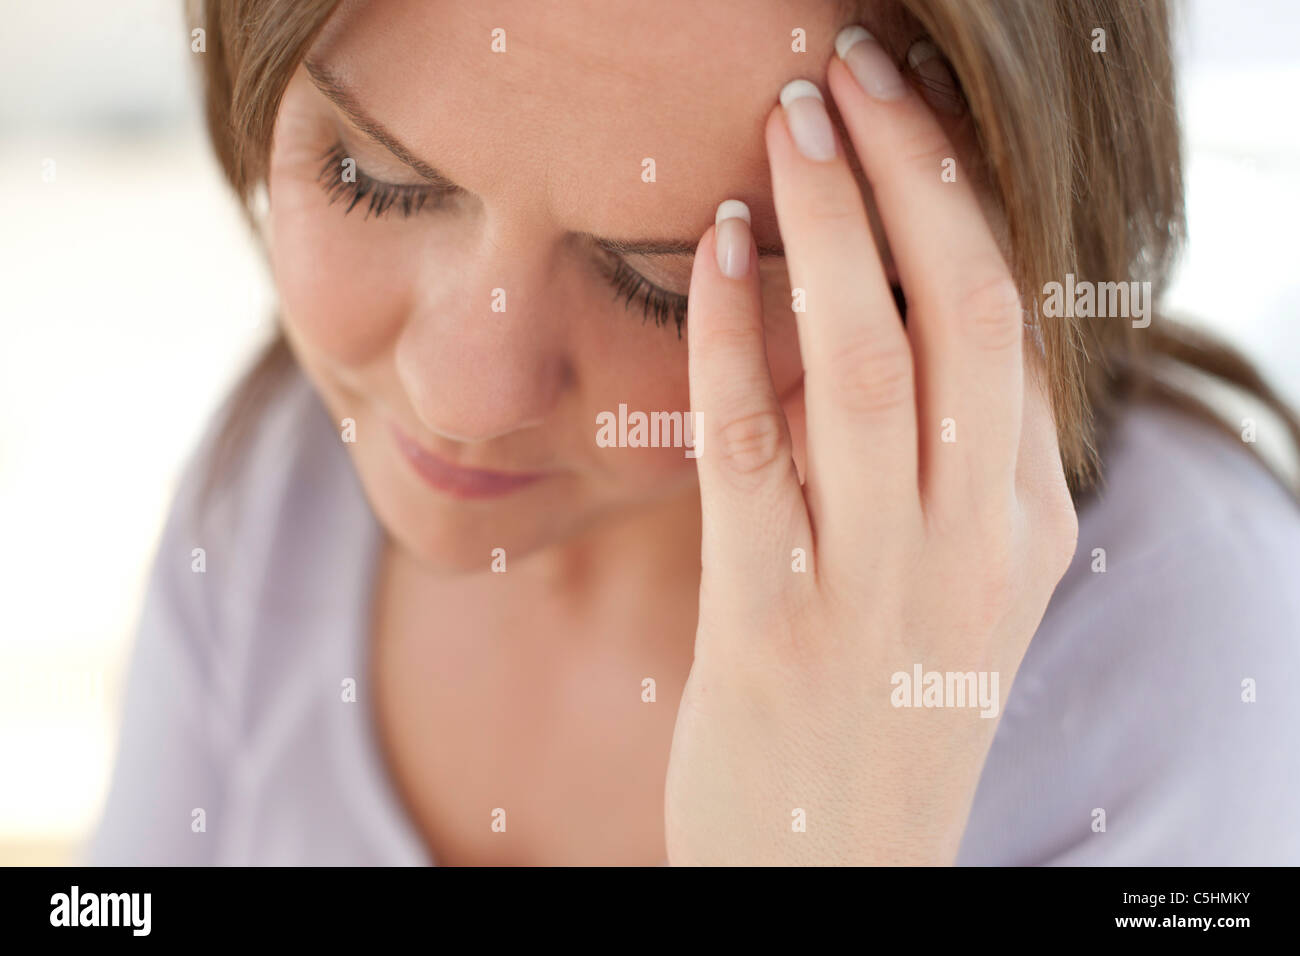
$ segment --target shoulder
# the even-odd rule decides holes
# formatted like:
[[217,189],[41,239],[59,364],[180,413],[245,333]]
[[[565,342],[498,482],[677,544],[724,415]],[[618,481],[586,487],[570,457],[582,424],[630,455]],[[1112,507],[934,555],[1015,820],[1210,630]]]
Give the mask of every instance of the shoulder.
[[[129,666],[118,754],[103,815],[87,852],[92,863],[206,863],[255,858],[264,811],[285,806],[290,817],[274,824],[279,839],[265,846],[266,859],[285,859],[285,844],[305,838],[287,797],[306,786],[328,794],[347,789],[332,777],[329,741],[343,738],[363,760],[364,750],[338,702],[340,679],[358,673],[356,636],[362,632],[366,575],[374,524],[340,436],[310,384],[295,366],[275,389],[262,393],[236,455],[220,466],[215,454],[235,400],[229,398],[209,425],[184,469],[156,553]],[[208,832],[190,826],[199,809],[223,825]]]
[[[255,614],[270,592],[283,588],[291,579],[310,577],[330,556],[320,553],[323,545],[344,548],[363,530],[369,513],[339,430],[310,381],[292,360],[269,387],[256,388],[254,403],[242,386],[235,389],[216,412],[187,461],[172,504],[163,543],[166,549],[169,537],[201,550],[206,568],[200,582],[208,594],[214,629],[224,633],[247,633],[248,615]],[[231,416],[246,417],[242,428],[231,431]],[[166,572],[161,548],[155,575]]]
[[344,454],[339,439],[316,392],[296,364],[290,364],[264,394],[264,402],[248,410],[248,422],[229,452],[225,453],[225,441],[240,395],[238,387],[214,415],[186,464],[173,506],[173,518],[212,538],[215,544],[256,550],[256,538],[274,529],[288,499],[301,498],[313,473],[324,477]]
[[188,531],[195,546],[204,548],[206,571],[180,583],[193,591],[193,578],[202,578],[207,628],[230,685],[237,688],[242,725],[254,727],[278,698],[274,687],[286,688],[320,661],[351,653],[352,626],[362,607],[376,526],[339,431],[310,381],[294,363],[258,408],[234,455],[222,465],[214,455],[233,400],[222,407],[192,457],[173,506],[172,524]]
[[1052,602],[1063,609],[1114,603],[1129,612],[1128,627],[1147,627],[1150,644],[1160,644],[1167,650],[1268,648],[1280,658],[1295,660],[1300,653],[1295,625],[1300,609],[1300,505],[1245,444],[1184,413],[1170,408],[1135,406],[1121,422],[1108,457],[1107,480],[1094,499],[1081,510],[1078,551]]
[[[1106,485],[1081,511],[1078,552],[1056,592],[1018,673],[982,782],[963,855],[977,861],[1133,864],[1252,864],[1300,862],[1300,825],[1293,811],[1300,798],[1300,753],[1292,744],[1300,708],[1300,507],[1243,444],[1182,413],[1152,406],[1134,406],[1122,418],[1108,452]],[[1017,832],[1005,832],[1011,810]]]
[[285,499],[322,446],[321,429],[330,427],[301,372],[292,364],[264,395],[264,403],[249,410],[242,437],[225,458],[231,416],[238,404],[239,386],[219,405],[186,458],[154,554],[136,652],[138,657],[160,642],[191,657],[207,671],[219,636],[231,630],[229,620],[238,596],[247,592],[255,567],[264,566],[282,528],[281,515]]
[[1131,408],[1119,423],[1107,456],[1106,481],[1079,516],[1094,536],[1136,539],[1146,551],[1167,546],[1173,538],[1214,536],[1225,544],[1242,540],[1252,532],[1270,528],[1271,543],[1297,545],[1293,533],[1300,525],[1300,507],[1243,441],[1236,440],[1186,413],[1158,406],[1140,405]]

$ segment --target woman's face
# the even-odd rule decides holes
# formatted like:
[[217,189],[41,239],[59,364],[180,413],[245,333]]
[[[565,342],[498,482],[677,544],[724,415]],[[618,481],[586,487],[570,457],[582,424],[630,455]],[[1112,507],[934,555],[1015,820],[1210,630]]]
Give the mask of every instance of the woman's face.
[[[833,3],[671,0],[615,4],[585,0],[538,4],[389,0],[372,4],[344,1],[294,77],[280,106],[270,163],[269,245],[290,345],[336,420],[355,421],[355,443],[348,444],[372,506],[396,542],[423,562],[446,569],[486,567],[492,548],[505,547],[512,558],[561,541],[605,519],[682,499],[693,490],[695,465],[684,448],[602,447],[597,441],[599,413],[688,411],[687,340],[678,334],[694,247],[723,199],[739,198],[750,206],[759,247],[775,254],[761,259],[770,366],[777,388],[801,423],[801,368],[789,287],[773,208],[761,127],[783,84],[799,76],[821,83],[842,12]],[[807,53],[792,50],[797,28],[806,32]]]

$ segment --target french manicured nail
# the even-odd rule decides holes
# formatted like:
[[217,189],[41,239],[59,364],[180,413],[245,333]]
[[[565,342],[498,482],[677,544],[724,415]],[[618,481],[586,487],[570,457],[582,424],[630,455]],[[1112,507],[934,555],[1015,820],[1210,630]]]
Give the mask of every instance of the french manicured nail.
[[820,90],[811,81],[798,79],[785,84],[780,93],[780,101],[784,109],[788,128],[795,144],[800,153],[810,160],[827,162],[836,156],[835,136]]
[[725,276],[734,279],[743,278],[749,272],[751,237],[751,216],[747,205],[743,201],[729,199],[719,204],[715,218],[715,244],[718,267]]
[[954,115],[960,114],[964,109],[955,78],[943,56],[933,43],[923,40],[912,45],[907,54],[908,64],[920,79],[923,96],[934,109]]
[[888,54],[869,32],[860,26],[854,25],[845,28],[836,36],[835,45],[837,53],[865,92],[874,99],[885,101],[897,100],[906,93],[906,86],[902,76]]

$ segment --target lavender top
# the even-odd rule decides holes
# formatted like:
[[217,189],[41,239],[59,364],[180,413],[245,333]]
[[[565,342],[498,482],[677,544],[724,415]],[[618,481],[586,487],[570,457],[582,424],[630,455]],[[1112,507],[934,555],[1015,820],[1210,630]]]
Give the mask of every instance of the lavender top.
[[[1107,487],[1081,513],[1078,551],[1022,661],[985,767],[957,862],[971,864],[1300,865],[1300,511],[1243,446],[1176,412],[1140,405],[1126,412],[1111,449]],[[195,502],[214,428],[210,427],[184,474],[160,543],[130,667],[121,742],[104,816],[86,851],[91,864],[427,864],[434,863],[398,797],[378,750],[366,664],[370,597],[381,534],[338,433],[308,382],[297,371],[261,420],[247,455],[211,509],[200,515]],[[342,681],[356,679],[357,703],[342,702]],[[192,549],[205,549],[206,572],[192,571]],[[1093,549],[1105,548],[1106,572],[1094,571]],[[1243,701],[1243,680],[1255,681],[1257,700]],[[1105,809],[1105,833],[1093,829],[1094,808]]]

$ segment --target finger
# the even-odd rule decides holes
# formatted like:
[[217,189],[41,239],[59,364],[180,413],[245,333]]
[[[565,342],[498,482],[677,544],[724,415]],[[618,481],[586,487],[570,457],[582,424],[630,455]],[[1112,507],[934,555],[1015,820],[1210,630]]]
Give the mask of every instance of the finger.
[[795,80],[781,91],[782,105],[767,118],[766,137],[776,210],[792,288],[803,291],[805,311],[797,313],[806,406],[808,496],[816,528],[843,526],[858,547],[864,524],[918,515],[916,429],[911,354],[867,219],[861,193],[828,117],[820,92],[809,81]]
[[887,52],[861,27],[849,27],[837,39],[838,56],[830,62],[828,81],[875,199],[908,304],[908,330],[916,362],[923,492],[928,502],[960,508],[983,505],[1010,506],[1013,502],[1016,451],[1020,434],[1023,398],[1023,316],[1016,286],[967,176],[955,166],[955,152],[939,122],[920,96],[906,84]]
[[792,457],[789,429],[780,406],[767,363],[757,265],[748,207],[732,199],[719,206],[716,222],[698,244],[692,272],[687,319],[691,405],[699,438],[698,468],[703,518],[702,563],[708,580],[735,583],[737,597],[776,594],[789,583],[791,548],[811,549],[811,537],[802,494]]

